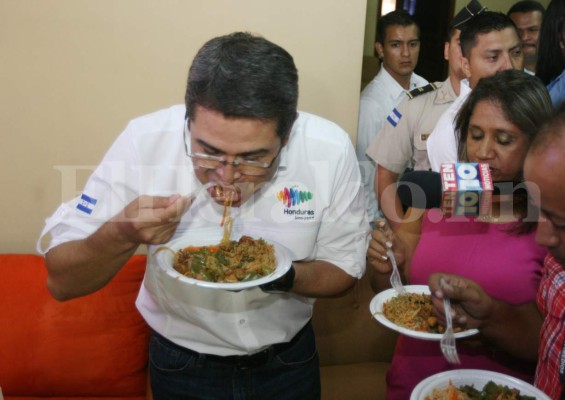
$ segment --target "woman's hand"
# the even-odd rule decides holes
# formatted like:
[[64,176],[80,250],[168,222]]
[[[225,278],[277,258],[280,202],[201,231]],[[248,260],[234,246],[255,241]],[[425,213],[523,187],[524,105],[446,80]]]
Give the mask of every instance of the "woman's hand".
[[399,267],[403,266],[405,259],[405,247],[401,240],[396,236],[385,220],[376,220],[376,229],[372,231],[367,253],[367,258],[370,265],[379,273],[390,273],[392,269],[387,253],[391,248],[393,250]]

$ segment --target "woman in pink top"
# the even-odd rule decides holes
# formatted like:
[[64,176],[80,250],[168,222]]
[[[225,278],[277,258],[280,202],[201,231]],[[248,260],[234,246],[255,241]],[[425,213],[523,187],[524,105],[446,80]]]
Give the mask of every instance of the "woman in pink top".
[[[386,257],[387,248],[393,248],[405,282],[411,284],[426,284],[433,273],[459,274],[476,283],[478,288],[492,297],[498,314],[504,315],[504,319],[492,320],[487,317],[458,319],[454,322],[465,322],[465,328],[479,328],[480,334],[456,341],[461,365],[448,364],[441,352],[439,343],[399,336],[392,363],[387,374],[387,400],[406,400],[417,383],[431,375],[446,370],[468,368],[490,370],[504,373],[533,382],[537,347],[541,317],[535,305],[535,300],[545,249],[535,243],[535,225],[524,220],[535,221],[537,216],[528,215],[528,201],[524,192],[517,191],[512,194],[494,196],[491,214],[486,217],[444,215],[437,208],[426,211],[409,209],[403,222],[393,232],[382,224],[373,232],[367,255],[373,288],[377,292],[389,288],[390,265]],[[539,81],[520,71],[508,70],[480,80],[457,116],[456,126],[459,137],[460,160],[466,162],[489,163],[493,182],[521,181],[523,164],[530,143],[540,125],[550,117],[551,102],[546,89]]]

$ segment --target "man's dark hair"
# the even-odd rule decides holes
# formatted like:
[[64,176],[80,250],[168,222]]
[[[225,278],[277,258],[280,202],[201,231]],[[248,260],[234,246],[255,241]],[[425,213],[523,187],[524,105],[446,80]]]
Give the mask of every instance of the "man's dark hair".
[[565,105],[562,105],[555,110],[553,116],[542,125],[538,133],[529,148],[528,154],[538,154],[544,152],[549,147],[560,147],[565,139]]
[[501,31],[507,28],[513,28],[518,38],[520,38],[515,25],[512,20],[501,12],[485,11],[476,15],[468,21],[462,26],[460,40],[462,53],[464,57],[468,58],[471,50],[477,43],[478,35],[487,34],[494,31]]
[[449,42],[450,42],[453,37],[456,33],[459,28],[449,28],[447,32],[446,40],[444,41]]
[[388,13],[378,19],[376,29],[376,41],[384,45],[386,37],[386,31],[389,26],[399,25],[404,27],[414,25],[418,28],[418,37],[420,33],[418,24],[415,21],[410,15],[409,13],[403,10],[397,10]]
[[538,50],[538,57],[536,67],[536,76],[540,78],[544,84],[548,84],[554,79],[561,74],[565,67],[565,58],[560,44],[565,40],[564,35],[565,7],[565,1],[558,1],[554,0],[549,3],[540,31]]
[[544,15],[545,9],[543,5],[537,1],[531,0],[523,0],[515,3],[507,12],[507,17],[514,13],[525,13],[537,11],[541,12],[542,16]]
[[283,139],[289,133],[297,115],[298,87],[298,74],[292,56],[281,47],[261,37],[242,32],[237,32],[231,34],[214,38],[205,43],[195,57],[189,71],[185,100],[188,118],[194,119],[197,106],[217,111],[228,117],[253,118],[268,121],[277,120],[277,135]]

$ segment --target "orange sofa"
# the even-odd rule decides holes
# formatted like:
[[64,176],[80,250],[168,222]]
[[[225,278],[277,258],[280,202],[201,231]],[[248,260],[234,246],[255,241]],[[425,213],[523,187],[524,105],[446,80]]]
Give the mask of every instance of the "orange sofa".
[[32,255],[15,255],[5,254],[0,256],[0,352],[0,386],[6,400],[15,399],[38,399],[45,396],[54,399],[117,399],[140,400],[147,398],[147,350],[149,335],[149,328],[136,309],[134,303],[145,268],[145,256],[134,256],[108,285],[96,293],[66,302],[59,302],[53,299],[46,288],[46,271],[43,257]]
[[[46,287],[46,273],[43,256],[0,254],[0,375],[0,386],[6,400],[47,398],[64,400],[79,399],[134,400],[151,399],[147,371],[149,329],[135,307],[134,303],[145,269],[145,256],[135,255],[107,286],[93,294],[66,302],[58,302],[51,297]],[[320,299],[315,304],[313,320],[321,363],[322,400],[356,400],[384,398],[385,376],[392,354],[396,335],[380,325],[371,317],[367,306],[373,295],[366,278],[362,278],[349,293],[337,299]]]

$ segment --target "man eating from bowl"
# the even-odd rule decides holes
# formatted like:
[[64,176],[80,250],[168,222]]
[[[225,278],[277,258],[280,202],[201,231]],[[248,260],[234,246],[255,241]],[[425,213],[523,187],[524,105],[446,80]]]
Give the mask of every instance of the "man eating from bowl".
[[[55,298],[65,300],[91,293],[106,285],[142,243],[148,246],[148,265],[136,305],[153,331],[150,347],[150,371],[154,398],[189,399],[249,397],[297,399],[320,399],[319,365],[311,324],[313,298],[337,295],[349,289],[364,272],[366,242],[369,226],[365,211],[364,196],[354,149],[347,134],[333,123],[313,115],[297,111],[298,77],[293,59],[284,49],[256,35],[236,33],[211,39],[198,51],[189,72],[185,103],[132,120],[117,139],[79,197],[64,204],[48,220],[42,236],[50,232],[51,241],[46,252],[49,289]],[[183,247],[209,236],[211,245],[219,242],[223,232],[220,226],[226,195],[231,196],[235,238],[243,234],[283,244],[292,254],[293,265],[282,278],[248,290],[226,291],[189,285],[169,276],[156,262],[155,249],[164,244],[181,243]]]

